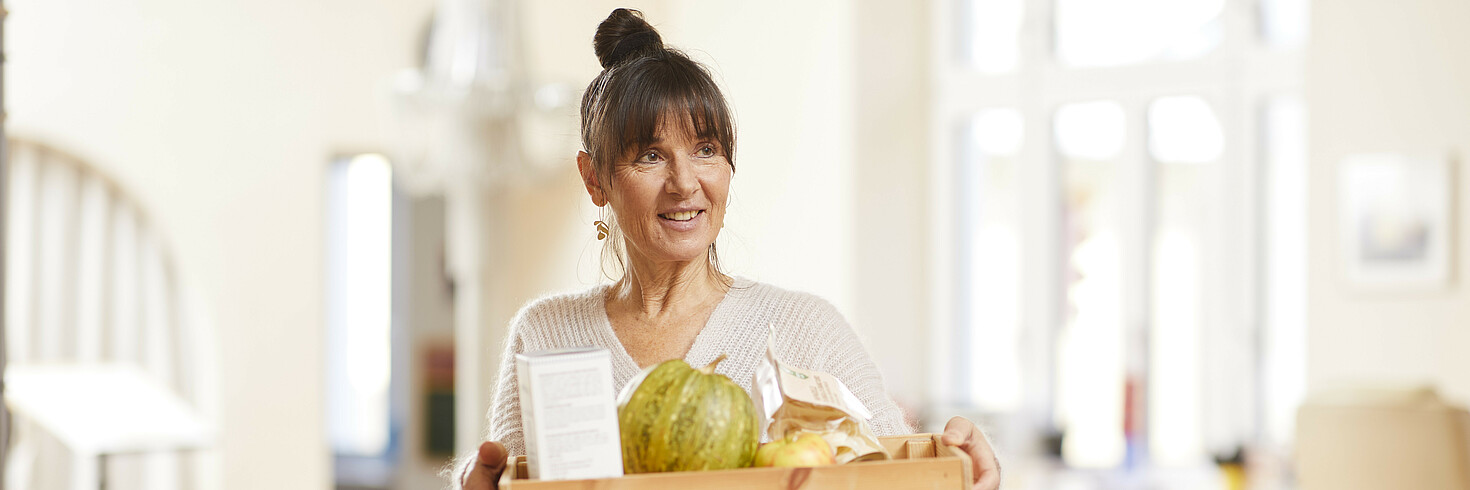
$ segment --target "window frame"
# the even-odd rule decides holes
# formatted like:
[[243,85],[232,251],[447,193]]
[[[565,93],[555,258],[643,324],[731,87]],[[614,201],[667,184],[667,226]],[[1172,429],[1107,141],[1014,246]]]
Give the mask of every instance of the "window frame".
[[[1266,42],[1260,14],[1263,0],[1227,0],[1220,15],[1223,33],[1220,45],[1204,56],[1189,60],[1144,62],[1125,66],[1072,68],[1060,62],[1053,51],[1054,0],[1023,0],[1016,64],[1007,74],[983,73],[966,65],[962,27],[969,2],[962,0],[941,0],[931,4],[931,116],[930,211],[930,276],[932,321],[931,368],[937,375],[929,388],[938,413],[974,413],[997,426],[1030,434],[1002,443],[1025,448],[1034,435],[1055,433],[1055,342],[1063,321],[1065,252],[1060,228],[1065,172],[1053,144],[1052,118],[1060,105],[1110,99],[1123,105],[1127,125],[1120,169],[1130,199],[1120,205],[1123,213],[1124,320],[1127,369],[1147,380],[1148,336],[1152,316],[1150,282],[1154,221],[1160,208],[1156,188],[1159,164],[1147,153],[1148,105],[1162,96],[1189,95],[1203,97],[1216,112],[1226,142],[1217,164],[1221,181],[1219,199],[1239,206],[1219,206],[1214,218],[1220,225],[1225,261],[1204,264],[1203,275],[1220,274],[1201,305],[1201,326],[1200,339],[1207,344],[1213,339],[1249,339],[1244,349],[1213,348],[1204,354],[1248,367],[1250,412],[1224,422],[1227,426],[1212,430],[1209,415],[1203,416],[1205,449],[1260,440],[1263,436],[1265,334],[1262,287],[1267,219],[1263,212],[1265,164],[1260,134],[1264,107],[1274,96],[1302,94],[1304,47],[1284,49]],[[968,338],[960,324],[961,256],[955,180],[967,121],[980,110],[1016,108],[1023,116],[1023,140],[1017,156],[1021,263],[1019,319],[1022,407],[1014,413],[990,413],[965,403],[964,376],[950,373],[968,365],[955,340]],[[1219,376],[1203,366],[1201,376]],[[1202,406],[1213,395],[1203,393]]]

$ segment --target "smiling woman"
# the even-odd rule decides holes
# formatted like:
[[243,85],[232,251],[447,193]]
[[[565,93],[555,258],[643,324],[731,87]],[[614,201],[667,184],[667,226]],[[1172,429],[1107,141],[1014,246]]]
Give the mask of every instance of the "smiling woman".
[[[622,276],[630,257],[619,235],[621,219],[630,219],[631,233],[646,233],[664,226],[656,222],[638,222],[634,214],[650,219],[649,210],[618,212],[630,200],[611,195],[628,186],[628,192],[661,190],[666,183],[684,187],[673,194],[672,202],[662,202],[653,215],[691,211],[716,211],[710,216],[697,213],[707,226],[708,262],[712,271],[719,270],[713,237],[723,225],[725,199],[734,169],[735,133],[731,113],[719,88],[703,68],[677,50],[664,47],[660,36],[634,11],[619,9],[599,26],[593,45],[605,70],[590,83],[583,96],[581,114],[583,150],[578,156],[578,165],[590,195],[599,208],[612,203],[615,218],[608,222],[611,238],[605,244],[604,261],[614,260],[608,277]],[[703,191],[702,207],[693,202],[695,191]],[[658,216],[673,221],[690,221],[683,216]],[[713,166],[724,177],[711,179]],[[664,223],[672,230],[681,230],[675,223]],[[694,158],[698,163],[691,166],[685,158]],[[699,223],[690,223],[687,228],[692,231]],[[608,183],[606,192],[598,183]],[[655,180],[673,175],[676,179]]]
[[[609,350],[616,392],[628,385],[643,368],[676,358],[696,367],[723,358],[716,371],[749,393],[756,368],[769,347],[784,362],[835,376],[874,414],[867,422],[877,435],[900,435],[915,431],[885,390],[879,370],[840,312],[824,299],[726,274],[719,266],[714,245],[724,223],[734,169],[735,128],[724,97],[706,69],[678,51],[664,47],[659,34],[635,11],[617,9],[600,25],[593,43],[604,70],[588,85],[581,108],[583,150],[576,157],[582,181],[591,203],[611,210],[604,254],[617,263],[609,275],[614,283],[532,301],[512,319],[490,418],[489,440],[476,453],[463,455],[455,481],[475,490],[494,488],[508,456],[526,453],[517,373],[513,361],[517,354],[590,345]],[[993,489],[999,482],[998,465],[983,435],[966,419],[955,417],[946,428],[945,441],[970,453],[981,489]]]

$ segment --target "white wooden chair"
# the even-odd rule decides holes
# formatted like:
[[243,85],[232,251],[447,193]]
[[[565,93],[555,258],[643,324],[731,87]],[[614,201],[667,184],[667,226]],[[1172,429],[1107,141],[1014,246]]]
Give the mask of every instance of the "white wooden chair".
[[172,489],[208,487],[214,476],[211,421],[217,412],[212,334],[182,288],[171,251],[136,200],[96,169],[71,156],[41,144],[14,139],[9,142],[6,237],[6,402],[14,414],[13,437],[5,474],[5,489]]

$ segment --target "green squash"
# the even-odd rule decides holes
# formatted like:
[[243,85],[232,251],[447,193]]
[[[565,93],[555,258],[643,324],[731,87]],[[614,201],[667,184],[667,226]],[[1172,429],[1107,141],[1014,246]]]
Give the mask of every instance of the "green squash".
[[714,373],[715,366],[727,357],[722,355],[708,366],[696,370],[681,360],[668,360],[645,370],[623,390],[618,409],[625,474],[656,472],[728,469],[752,466],[759,442],[759,420],[753,402],[743,389],[724,375]]

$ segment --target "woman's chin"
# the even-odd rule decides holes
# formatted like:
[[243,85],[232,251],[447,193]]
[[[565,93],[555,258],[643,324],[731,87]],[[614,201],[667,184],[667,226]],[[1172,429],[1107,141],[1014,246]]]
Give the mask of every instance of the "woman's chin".
[[648,256],[653,262],[665,264],[698,263],[702,263],[708,260],[708,243],[698,242],[685,245],[672,247],[655,247]]
[[686,231],[677,231],[653,229],[644,234],[627,237],[629,252],[643,257],[650,262],[663,264],[689,262],[703,262],[708,260],[708,250],[719,234],[706,226]]
[[702,249],[698,252],[689,252],[673,253],[669,254],[666,262],[677,263],[702,263],[707,261],[707,256],[706,249]]

